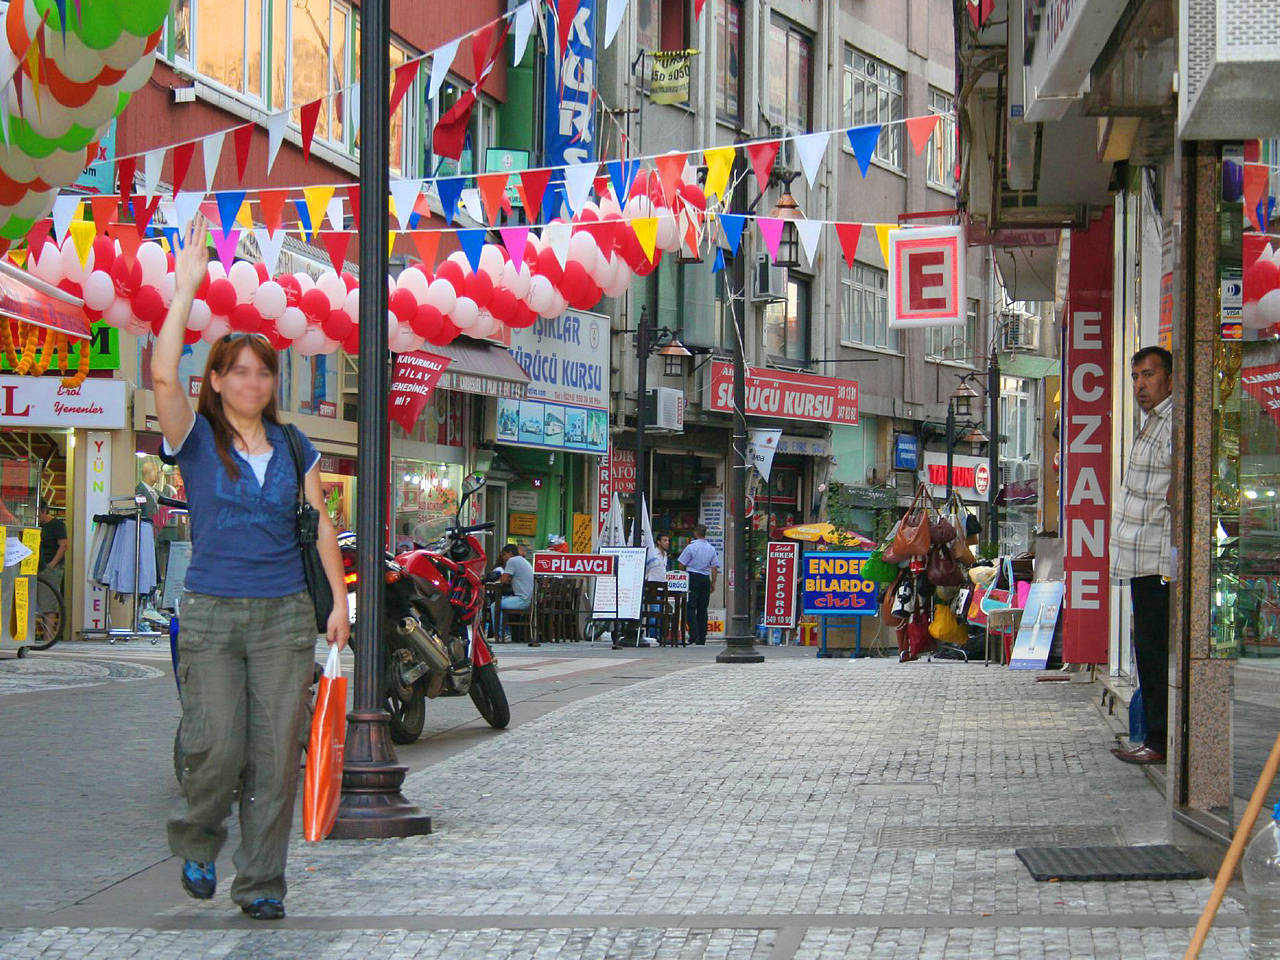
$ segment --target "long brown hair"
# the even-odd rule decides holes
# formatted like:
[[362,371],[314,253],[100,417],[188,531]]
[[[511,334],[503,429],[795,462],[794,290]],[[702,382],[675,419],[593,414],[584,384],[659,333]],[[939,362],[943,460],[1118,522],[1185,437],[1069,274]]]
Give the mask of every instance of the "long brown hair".
[[[278,383],[278,355],[263,337],[248,335],[236,338],[224,337],[214,343],[209,353],[197,404],[197,412],[208,420],[212,428],[217,452],[232,480],[239,480],[240,472],[231,451],[232,438],[238,434],[226,417],[220,393],[212,388],[210,373],[216,373],[221,377],[227,374],[244,350],[251,350],[264,364]],[[279,424],[276,391],[274,387],[261,416],[265,422]]]

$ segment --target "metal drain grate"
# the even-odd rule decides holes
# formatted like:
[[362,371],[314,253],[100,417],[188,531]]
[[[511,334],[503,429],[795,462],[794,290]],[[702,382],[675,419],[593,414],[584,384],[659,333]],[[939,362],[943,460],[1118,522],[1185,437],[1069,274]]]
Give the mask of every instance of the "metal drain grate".
[[1203,879],[1205,874],[1177,848],[1170,845],[1140,846],[1041,847],[1018,849],[1015,853],[1036,880],[1041,882],[1065,880],[1084,881],[1169,880]]
[[1124,841],[1116,827],[1092,825],[931,825],[911,826],[899,825],[880,828],[877,835],[876,846],[890,848],[922,848],[926,847],[974,849],[999,849],[1032,846],[1082,846],[1096,844],[1118,844]]

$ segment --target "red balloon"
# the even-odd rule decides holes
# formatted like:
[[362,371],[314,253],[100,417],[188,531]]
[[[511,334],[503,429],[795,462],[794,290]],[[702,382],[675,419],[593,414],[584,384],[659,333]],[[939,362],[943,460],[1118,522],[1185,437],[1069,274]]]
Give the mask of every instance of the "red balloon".
[[535,249],[532,243],[527,243],[523,251],[522,258],[524,263],[532,269],[536,267],[538,253]]
[[436,277],[448,281],[457,291],[461,292],[464,284],[465,276],[461,268],[456,262],[447,260],[440,264],[436,272]]
[[502,322],[509,325],[516,303],[516,299],[512,293],[504,287],[498,287],[493,291],[493,295],[487,307],[492,315]]
[[682,183],[677,190],[682,201],[700,213],[705,211],[707,202],[704,191],[696,184]]
[[490,302],[494,292],[494,285],[487,273],[480,271],[469,275],[464,282],[466,293],[476,304],[481,309],[485,309]]
[[127,265],[123,257],[118,257],[113,263],[110,271],[115,287],[117,295],[123,299],[131,298],[141,285],[142,279],[142,273],[141,266],[135,261],[131,266]]
[[206,299],[207,292],[212,278],[206,272],[203,276],[194,296],[194,299]]
[[259,284],[270,279],[270,274],[265,264],[261,262],[256,262],[254,265],[256,271],[259,279]]
[[[388,301],[389,310],[400,323],[410,324],[418,311],[418,304],[412,293],[406,289],[398,289],[390,294]],[[336,337],[332,339],[342,339]]]
[[590,276],[580,262],[571,259],[566,264],[561,282],[558,285],[561,292],[570,303],[576,305],[577,301],[585,295],[591,282]]
[[176,263],[176,259],[172,251],[166,251],[165,255],[166,257],[167,272],[172,273],[175,271]]
[[434,343],[433,337],[438,336],[442,327],[443,317],[437,308],[429,304],[419,306],[414,316],[409,322],[411,328],[416,335]]
[[521,301],[517,301],[516,308],[512,314],[512,318],[509,322],[512,327],[519,329],[527,328],[531,326],[535,323],[538,316],[534,311]]
[[546,277],[555,286],[559,286],[560,281],[563,274],[563,270],[553,250],[549,246],[538,253],[536,264],[537,272]]
[[92,247],[94,262],[93,270],[109,271],[116,258],[114,242],[111,238],[104,236],[97,236],[94,241]]
[[236,305],[237,299],[236,289],[227,278],[215,278],[210,281],[205,299],[213,315],[228,316]]
[[56,285],[59,289],[73,296],[80,297],[82,294],[82,285],[68,278],[65,278]]
[[343,272],[340,276],[344,283],[348,292],[358,287],[359,283],[358,279],[348,273]]
[[137,318],[157,331],[165,316],[166,309],[159,291],[155,287],[143,286],[132,297],[131,304],[134,314]]
[[301,286],[295,277],[291,274],[285,273],[276,278],[276,282],[285,290],[287,306],[297,307],[302,293]]
[[328,338],[339,342],[344,341],[355,325],[350,316],[343,310],[333,310],[322,325],[323,331]]
[[439,330],[434,338],[428,338],[430,343],[437,345],[445,345],[453,341],[460,333],[459,329],[451,320],[446,317],[442,317],[442,321]]
[[186,345],[193,345],[202,338],[202,331],[198,331],[186,329],[183,336],[185,346]]
[[642,196],[648,193],[649,172],[646,170],[640,170],[634,179],[628,193],[628,199],[638,196]]
[[347,337],[342,343],[342,349],[348,354],[353,356],[358,354],[359,350],[359,334],[358,325],[353,325],[352,330]]
[[1265,294],[1280,285],[1280,268],[1268,258],[1259,258],[1243,273],[1243,283],[1244,297],[1247,302],[1255,302]]
[[102,319],[102,311],[86,306],[83,309],[86,318],[92,323],[96,323]]
[[327,295],[318,289],[313,288],[304,292],[299,299],[299,307],[310,322],[321,326],[328,317],[331,311],[331,306]]
[[263,324],[263,319],[257,308],[250,304],[237,304],[231,312],[228,318],[232,330],[248,333],[259,332]]

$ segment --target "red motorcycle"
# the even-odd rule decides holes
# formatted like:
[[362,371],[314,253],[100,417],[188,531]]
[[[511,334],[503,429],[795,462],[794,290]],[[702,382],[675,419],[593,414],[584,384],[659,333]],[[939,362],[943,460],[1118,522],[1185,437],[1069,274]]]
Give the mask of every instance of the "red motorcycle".
[[[484,591],[485,553],[476,533],[493,529],[493,522],[465,525],[460,522],[464,505],[484,485],[483,479],[465,489],[454,518],[420,525],[414,532],[415,549],[395,555],[388,553],[385,562],[384,674],[386,711],[390,714],[390,735],[397,745],[415,742],[425,726],[425,701],[439,697],[469,695],[484,719],[494,728],[504,729],[510,721],[510,708],[497,672],[496,660],[482,634]],[[355,533],[341,533],[339,537],[353,623],[357,582]]]

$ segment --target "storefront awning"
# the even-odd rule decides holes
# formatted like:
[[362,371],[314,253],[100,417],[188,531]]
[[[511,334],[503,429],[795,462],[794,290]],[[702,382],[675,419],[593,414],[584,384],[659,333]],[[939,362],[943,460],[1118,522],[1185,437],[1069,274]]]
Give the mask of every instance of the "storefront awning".
[[523,399],[530,379],[506,349],[494,344],[460,338],[444,346],[430,345],[430,353],[449,358],[451,362],[438,384],[442,388],[478,395]]
[[0,316],[10,317],[60,332],[73,339],[87,339],[91,337],[90,325],[84,314],[82,301],[50,285],[4,261],[0,261]]

